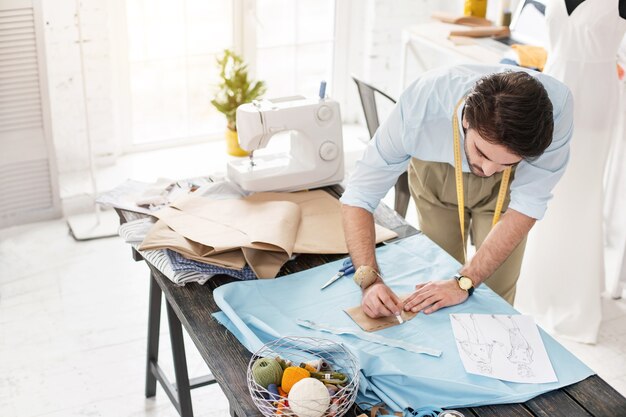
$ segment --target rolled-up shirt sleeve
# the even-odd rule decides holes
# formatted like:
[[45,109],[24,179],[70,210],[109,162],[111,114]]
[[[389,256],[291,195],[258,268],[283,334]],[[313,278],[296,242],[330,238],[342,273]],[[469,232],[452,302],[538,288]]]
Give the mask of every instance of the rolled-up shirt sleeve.
[[340,200],[344,204],[362,208],[373,212],[387,192],[395,183],[397,179],[407,168],[410,158],[404,146],[405,122],[405,115],[402,111],[407,108],[406,103],[406,93],[400,99],[385,122],[381,125],[368,145],[361,160],[357,162],[356,167],[349,179],[346,190]]

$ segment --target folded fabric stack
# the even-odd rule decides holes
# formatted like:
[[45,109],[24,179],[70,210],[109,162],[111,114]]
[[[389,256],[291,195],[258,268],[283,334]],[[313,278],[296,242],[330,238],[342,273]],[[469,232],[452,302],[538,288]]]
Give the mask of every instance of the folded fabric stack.
[[[158,219],[150,228],[139,247],[140,251],[159,250],[168,250],[175,253],[168,258],[175,269],[211,274],[218,270],[241,279],[262,278],[274,278],[284,264],[296,253],[347,254],[339,201],[323,190],[293,193],[259,193],[245,197],[221,199],[200,196],[193,193],[178,200],[169,206],[152,214]],[[398,234],[376,225],[377,242],[394,238]]]
[[[149,262],[159,269],[164,275],[174,283],[182,286],[189,282],[197,282],[202,285],[212,277],[212,275],[200,273],[196,271],[175,271],[165,251],[166,250],[149,250],[145,251],[140,251],[141,255]],[[148,231],[154,224],[153,218],[141,218],[122,224],[117,232],[121,237],[135,249],[138,250],[139,244],[143,241]]]

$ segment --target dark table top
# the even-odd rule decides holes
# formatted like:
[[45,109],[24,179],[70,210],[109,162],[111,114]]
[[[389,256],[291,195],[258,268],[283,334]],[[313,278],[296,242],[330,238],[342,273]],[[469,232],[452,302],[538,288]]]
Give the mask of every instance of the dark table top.
[[[232,334],[217,322],[211,315],[220,310],[214,301],[212,291],[217,287],[234,280],[225,276],[216,276],[204,285],[192,283],[182,287],[175,285],[154,266],[147,262],[156,281],[213,374],[230,403],[232,412],[241,417],[262,415],[254,404],[249,394],[246,379],[246,371],[251,355]],[[594,375],[578,383],[539,396],[522,404],[512,404],[477,407],[459,410],[469,417],[493,417],[497,416],[516,417],[581,417],[585,416],[604,417],[626,417],[626,399],[599,377]],[[406,237],[419,232],[391,209],[381,204],[375,215],[376,222],[397,232],[400,237]],[[286,275],[339,259],[344,255],[299,255],[296,259],[285,264],[279,275]],[[339,196],[340,188],[330,187],[326,190],[334,195]],[[124,212],[120,212],[121,217],[125,217]]]

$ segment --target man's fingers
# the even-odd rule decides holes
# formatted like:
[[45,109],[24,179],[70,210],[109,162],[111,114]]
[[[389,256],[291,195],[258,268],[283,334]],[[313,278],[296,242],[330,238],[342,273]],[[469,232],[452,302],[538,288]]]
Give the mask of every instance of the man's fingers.
[[379,297],[383,307],[385,308],[387,315],[394,315],[399,314],[402,310],[402,303],[398,297],[390,290],[380,294]]
[[403,309],[410,312],[412,307],[418,304],[423,300],[426,293],[430,292],[430,287],[426,287],[427,283],[423,283],[415,285],[415,291],[411,294],[405,299]]
[[418,304],[413,307],[412,307],[411,311],[416,312],[422,311],[422,310],[438,301],[439,301],[437,295],[438,294],[429,294]]
[[435,303],[423,311],[426,314],[430,314],[440,309],[441,308],[446,307],[446,305],[443,300],[440,300]]
[[391,302],[389,297],[384,297],[384,300],[381,296],[381,298],[379,298],[380,303],[378,307],[379,318],[380,317],[396,315],[395,309],[398,308],[393,304],[395,303]]
[[410,301],[407,300],[406,304],[405,305],[405,309],[413,311],[414,312],[419,310],[417,310],[413,309],[422,303],[425,300],[433,295],[433,292],[429,290],[424,290],[426,291],[416,293]]
[[391,298],[388,293],[394,294],[391,291],[385,288],[377,288],[366,296],[362,305],[363,310],[366,315],[372,318],[376,318],[394,315],[395,306],[394,308],[392,302],[391,304],[392,311],[386,306]]
[[364,312],[368,317],[375,318],[374,313],[371,308],[368,304],[362,304],[362,308]]

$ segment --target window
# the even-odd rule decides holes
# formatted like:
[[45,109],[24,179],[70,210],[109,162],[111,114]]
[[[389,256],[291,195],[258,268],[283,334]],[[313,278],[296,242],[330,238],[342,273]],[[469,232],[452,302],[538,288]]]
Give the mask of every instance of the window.
[[210,105],[211,85],[217,83],[216,57],[224,48],[231,47],[233,39],[231,0],[183,0],[179,1],[163,0],[126,0],[128,43],[128,78],[130,102],[129,106],[133,145],[210,135],[223,126],[223,117]]
[[266,81],[268,86],[267,97],[317,94],[321,79],[331,82],[334,35],[334,0],[126,0],[126,22],[128,42],[127,109],[130,148],[166,145],[223,136],[225,118],[209,104],[218,80],[216,57],[227,47],[243,52],[254,78]]
[[334,33],[334,0],[257,0],[256,5],[257,24],[256,35],[256,68],[258,77],[268,82],[268,96],[272,97],[287,96],[297,94],[308,96],[317,95],[321,79],[331,82]]

